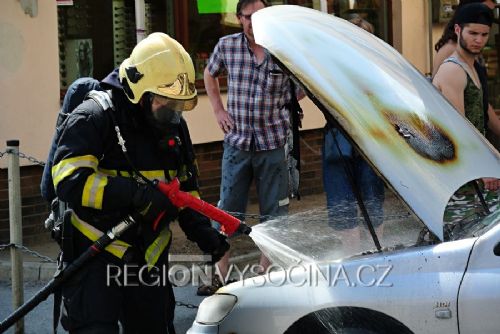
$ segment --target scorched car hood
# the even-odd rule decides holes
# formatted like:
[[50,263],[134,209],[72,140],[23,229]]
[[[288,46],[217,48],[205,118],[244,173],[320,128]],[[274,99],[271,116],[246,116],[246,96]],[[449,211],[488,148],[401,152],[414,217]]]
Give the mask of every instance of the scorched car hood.
[[314,10],[298,6],[283,5],[269,7],[259,11],[252,16],[253,30],[256,42],[264,47],[302,84],[309,96],[324,113],[326,118],[338,123],[344,130],[367,159],[423,223],[442,240],[443,236],[443,216],[445,207],[452,194],[461,186],[472,180],[484,177],[500,177],[500,155],[469,122],[454,109],[433,85],[392,47],[373,35],[342,19]]

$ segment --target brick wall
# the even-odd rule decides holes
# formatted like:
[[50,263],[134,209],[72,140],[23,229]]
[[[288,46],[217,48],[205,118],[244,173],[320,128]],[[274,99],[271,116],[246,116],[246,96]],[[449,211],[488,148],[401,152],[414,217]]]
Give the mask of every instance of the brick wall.
[[[43,169],[41,166],[26,166],[21,168],[21,183],[23,226],[23,239],[25,244],[32,244],[50,238],[49,234],[44,228],[44,222],[48,214],[48,206],[40,195],[39,185]],[[321,130],[310,130],[301,132],[301,157],[302,165],[300,190],[301,196],[323,192],[321,177],[321,161],[320,150],[322,138]],[[214,142],[195,146],[201,176],[200,181],[200,190],[203,199],[212,204],[216,204],[219,198],[220,172],[222,153],[222,142]],[[0,169],[0,244],[9,243],[9,215],[7,169]],[[256,195],[254,187],[252,187],[250,201],[256,202]],[[28,155],[30,152],[22,152]]]
[[300,147],[301,159],[301,168],[300,187],[299,191],[301,195],[315,194],[323,192],[322,173],[321,149],[323,138],[322,129],[318,129],[314,130],[310,130],[301,132],[301,143]]
[[[44,229],[44,222],[47,216],[48,208],[46,202],[41,198],[39,186],[43,167],[37,165],[35,166],[29,166],[21,167],[20,173],[22,213],[23,235],[23,243],[30,244],[42,240],[47,240],[50,236],[48,232]],[[0,169],[0,244],[9,242],[9,214],[8,191],[8,173],[7,169]]]

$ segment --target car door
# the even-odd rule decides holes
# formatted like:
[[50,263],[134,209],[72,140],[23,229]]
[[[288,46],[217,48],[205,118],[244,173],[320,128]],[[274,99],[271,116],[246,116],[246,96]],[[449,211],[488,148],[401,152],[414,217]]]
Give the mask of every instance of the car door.
[[[479,238],[473,248],[465,275],[459,291],[458,304],[459,328],[461,334],[474,333],[488,334],[489,333],[499,333],[500,329],[500,318],[499,314],[500,306],[500,223],[496,220],[496,226]],[[498,214],[496,218],[500,218]]]

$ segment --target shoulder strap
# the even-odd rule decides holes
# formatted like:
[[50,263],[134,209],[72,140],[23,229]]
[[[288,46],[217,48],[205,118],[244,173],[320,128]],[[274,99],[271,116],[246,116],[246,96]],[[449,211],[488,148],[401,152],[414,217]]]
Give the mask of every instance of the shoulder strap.
[[[135,166],[127,153],[127,149],[125,145],[126,142],[123,137],[121,133],[119,125],[113,112],[109,112],[113,123],[117,138],[119,146],[120,146],[125,157],[132,170],[139,179],[146,183],[151,183]],[[109,89],[108,91],[92,91],[88,94],[87,98],[91,98],[102,107],[104,111],[108,110],[115,111],[115,108],[112,99],[112,93]]]
[[113,103],[111,99],[111,92],[109,91],[101,91],[93,90],[88,93],[87,98],[93,99],[96,102],[104,109],[102,110],[107,110],[111,109],[114,110],[114,106]]
[[[463,62],[462,62],[455,57],[451,56],[444,60],[443,63],[447,63],[450,62],[458,65],[463,69],[467,76],[471,78],[472,80],[472,76],[470,72],[468,72],[473,70],[474,69],[470,69],[468,65]],[[479,77],[479,74],[478,75]]]
[[[109,110],[113,111],[115,110],[113,102],[111,98],[112,94],[110,90],[106,91],[99,91],[93,90],[87,95],[87,99],[92,99],[105,111]],[[127,150],[125,146],[125,141],[123,138],[115,116],[113,112],[109,112],[110,116],[113,123],[114,128],[117,135],[118,143],[121,147],[126,157],[128,161],[129,159],[127,153],[126,155]]]
[[486,81],[488,80],[487,76],[486,67],[482,65],[481,64],[480,62],[476,61],[474,63],[474,67],[481,83],[481,86],[483,94],[483,103],[484,125],[484,129],[488,129],[489,116],[488,112],[489,102],[488,82]]
[[451,56],[453,57],[449,57],[442,62],[444,63],[451,62],[456,64],[460,66],[466,74],[467,80],[471,80],[474,85],[474,86],[481,85],[481,90],[482,88],[482,81],[480,80],[479,73],[477,73],[477,77],[478,83],[474,78],[476,77],[473,72],[476,68],[471,68],[466,64],[462,62],[455,57]]
[[464,64],[457,59],[458,58],[451,56],[453,57],[449,57],[444,60],[443,63],[451,62],[456,64],[462,67],[463,68],[464,68]]
[[[87,94],[86,99],[91,99],[95,101],[104,111],[109,111],[107,110],[114,111],[115,109],[111,97],[112,94],[111,91],[99,91],[93,90]],[[118,143],[121,147],[124,154],[128,161],[129,159],[127,154],[127,150],[125,146],[125,141],[123,138],[115,116],[113,112],[110,112],[109,114],[113,123],[114,129],[117,135]]]

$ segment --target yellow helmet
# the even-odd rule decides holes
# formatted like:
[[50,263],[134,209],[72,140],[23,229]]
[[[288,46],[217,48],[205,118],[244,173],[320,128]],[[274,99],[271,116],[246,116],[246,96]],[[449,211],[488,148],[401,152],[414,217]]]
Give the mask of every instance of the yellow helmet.
[[127,96],[132,103],[138,103],[145,92],[149,92],[169,98],[172,101],[171,110],[182,111],[192,110],[197,105],[197,93],[195,87],[195,73],[193,64],[190,57],[181,44],[166,34],[157,32],[151,34],[135,46],[129,58],[125,59],[120,66],[119,71],[120,81]]

